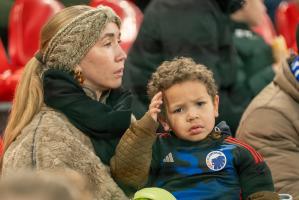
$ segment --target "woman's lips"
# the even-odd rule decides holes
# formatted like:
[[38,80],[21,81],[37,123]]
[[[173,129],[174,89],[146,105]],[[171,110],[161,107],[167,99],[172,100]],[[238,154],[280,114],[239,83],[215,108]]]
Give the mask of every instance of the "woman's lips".
[[122,77],[123,76],[123,72],[124,68],[122,68],[113,73],[118,77]]

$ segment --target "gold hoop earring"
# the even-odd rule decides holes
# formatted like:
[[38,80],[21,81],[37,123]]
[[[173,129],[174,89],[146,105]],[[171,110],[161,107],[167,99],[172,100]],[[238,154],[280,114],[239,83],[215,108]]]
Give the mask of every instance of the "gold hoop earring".
[[84,79],[82,71],[79,69],[75,69],[74,74],[74,78],[82,85],[85,79]]

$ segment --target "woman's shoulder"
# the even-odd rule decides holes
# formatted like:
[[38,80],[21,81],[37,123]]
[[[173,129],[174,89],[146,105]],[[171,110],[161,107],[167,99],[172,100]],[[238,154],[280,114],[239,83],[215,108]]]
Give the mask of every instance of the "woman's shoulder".
[[56,139],[57,137],[64,140],[65,141],[70,141],[78,143],[81,143],[86,146],[90,149],[92,149],[92,145],[90,140],[88,136],[87,136],[74,126],[68,119],[64,114],[56,110],[46,106],[44,106],[38,114],[33,119],[31,124],[27,127],[25,128],[29,128],[31,131],[35,131],[41,132],[42,136],[43,136],[41,139],[45,137],[51,138],[55,137]]
[[23,148],[28,146],[28,147],[33,145],[33,143],[37,144],[38,146],[42,145],[43,146],[47,145],[55,141],[62,141],[66,144],[71,143],[76,143],[85,146],[92,151],[92,145],[90,139],[84,134],[69,122],[65,115],[49,107],[43,106],[41,111],[36,114],[31,121],[22,131],[19,137],[13,142],[13,146],[18,146],[20,143]]
[[34,126],[38,124],[39,125],[47,125],[48,127],[57,126],[55,127],[60,127],[67,126],[68,122],[69,123],[65,115],[58,111],[54,109],[47,106],[43,106],[40,112],[36,114],[32,121],[28,126],[32,125]]
[[[40,167],[44,165],[51,164],[50,160],[54,160],[58,158],[61,162],[65,160],[79,158],[80,156],[87,157],[98,162],[95,158],[94,151],[90,139],[68,122],[67,118],[62,114],[48,107],[43,107],[41,111],[34,116],[32,120],[22,131],[22,132],[10,146],[5,153],[5,162],[9,168],[14,168],[17,164],[21,168],[33,166],[34,159]],[[80,149],[80,152],[79,152],[75,149]]]

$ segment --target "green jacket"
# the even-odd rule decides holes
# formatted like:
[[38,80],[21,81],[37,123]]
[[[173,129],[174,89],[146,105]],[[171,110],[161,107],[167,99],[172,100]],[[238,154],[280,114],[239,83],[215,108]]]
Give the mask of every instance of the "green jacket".
[[273,56],[272,52],[272,48],[267,44],[265,42],[262,37],[251,31],[249,27],[245,24],[237,23],[233,23],[233,33],[234,31],[233,39],[234,45],[237,51],[238,58],[239,62],[239,80],[240,82],[244,81],[248,83],[250,89],[255,97],[265,86],[271,82],[274,76],[274,73],[272,69],[272,64],[275,62]]

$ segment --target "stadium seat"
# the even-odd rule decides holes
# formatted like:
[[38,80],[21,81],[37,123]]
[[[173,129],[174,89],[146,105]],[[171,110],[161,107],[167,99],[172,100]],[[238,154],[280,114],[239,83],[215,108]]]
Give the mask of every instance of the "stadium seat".
[[[42,27],[49,19],[53,15],[63,8],[63,5],[59,2],[55,0],[15,0],[9,16],[9,24],[8,43],[9,67],[0,67],[0,102],[11,101],[13,97],[14,91],[24,66],[30,58],[34,56],[39,47],[39,42],[40,32]],[[3,52],[0,46],[0,60]],[[1,62],[2,65],[2,59]]]
[[0,135],[0,157],[1,157],[3,150],[2,151],[3,144],[1,136],[1,133]]
[[3,97],[7,95],[8,89],[5,85],[4,83],[7,78],[12,74],[13,67],[10,64],[8,60],[8,58],[5,49],[3,45],[2,40],[0,40],[0,89],[1,87],[0,94],[0,101],[5,101],[6,97]]
[[32,57],[39,47],[39,41],[40,31],[42,27],[48,20],[52,16],[57,12],[63,8],[63,5],[59,2],[55,0],[15,0],[14,4],[11,10],[9,18],[8,49],[12,65],[23,67],[31,57]]
[[108,6],[110,7],[118,14],[122,21],[121,34],[121,38],[122,42],[121,45],[124,50],[124,51],[128,53],[131,46],[135,40],[137,36],[141,23],[143,19],[143,14],[140,10],[132,1],[122,0],[91,0],[90,5],[90,6],[95,7],[102,5]]
[[6,51],[2,42],[1,37],[0,39],[0,74],[10,67]]
[[299,4],[291,1],[287,2],[288,1],[282,1],[278,7],[275,13],[275,23],[277,30],[278,34],[282,35],[285,39],[287,44],[287,47],[292,49],[296,52],[298,52],[298,49],[296,43],[296,29],[297,25],[299,22]]
[[0,103],[3,102],[8,102],[12,101],[14,94],[14,92],[20,78],[24,68],[22,67],[15,71],[9,70],[7,70],[0,74],[0,89],[1,87],[0,94]]

